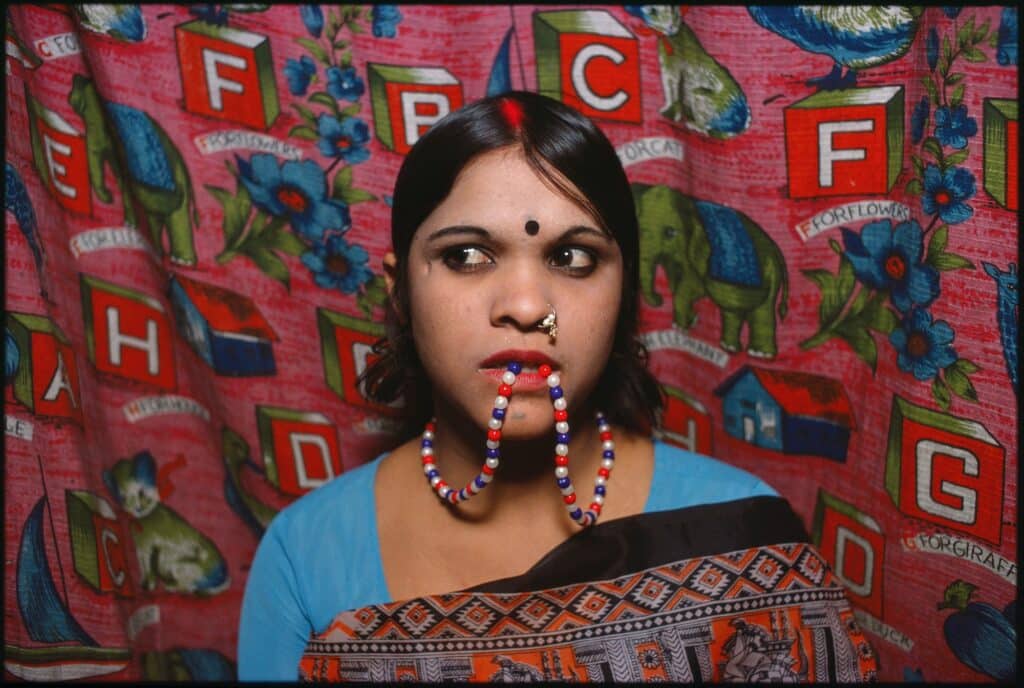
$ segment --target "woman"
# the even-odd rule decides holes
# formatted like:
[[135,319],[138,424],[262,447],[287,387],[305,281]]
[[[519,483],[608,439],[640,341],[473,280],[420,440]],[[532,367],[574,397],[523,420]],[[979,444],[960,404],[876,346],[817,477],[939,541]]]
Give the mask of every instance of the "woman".
[[[363,381],[370,396],[383,404],[402,399],[418,436],[295,502],[272,522],[256,554],[243,603],[239,645],[239,677],[249,679],[423,680],[862,679],[874,664],[839,589],[813,550],[801,543],[770,553],[767,545],[806,542],[800,521],[770,487],[746,472],[650,439],[662,398],[636,339],[638,229],[628,181],[612,146],[595,125],[574,110],[541,95],[517,92],[475,102],[437,123],[409,152],[395,183],[392,226],[393,251],[384,258],[391,300],[388,335]],[[823,597],[779,606],[771,595],[784,575],[805,582]],[[760,589],[755,613],[713,611],[705,603]],[[709,556],[733,552],[728,567]]]

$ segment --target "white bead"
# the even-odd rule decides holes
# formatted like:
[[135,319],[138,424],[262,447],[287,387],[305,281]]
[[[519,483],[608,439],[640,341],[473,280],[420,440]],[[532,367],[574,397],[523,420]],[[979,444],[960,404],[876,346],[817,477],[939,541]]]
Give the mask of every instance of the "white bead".
[[450,493],[452,490],[452,488],[445,486],[447,487],[442,488],[439,492],[440,497],[445,498],[447,498]]
[[574,504],[565,504],[567,511],[571,513],[572,512],[579,508],[577,504],[573,503]]
[[553,401],[553,405],[554,409],[559,410],[566,410],[567,404],[565,397],[561,397]]
[[496,469],[500,462],[498,458],[494,457],[488,457],[485,462],[488,467],[492,469]]
[[425,457],[427,456],[431,456],[435,453],[432,447],[421,447],[421,456]]
[[569,486],[560,490],[563,496],[567,496],[574,493],[575,491],[574,487],[570,484]]
[[595,495],[593,498],[593,502],[599,505],[603,505],[605,498],[603,495]]
[[489,438],[486,442],[486,447],[490,449],[495,449],[499,447],[500,446],[500,442],[495,440],[489,440]]
[[423,465],[423,469],[425,474],[429,474],[430,472],[431,471],[436,469],[436,465],[432,463],[428,463]]
[[512,385],[516,380],[516,375],[511,371],[505,371],[502,376],[502,382],[507,385]]
[[598,486],[602,486],[606,484],[606,480],[605,477],[601,476],[597,476],[595,479],[595,485]]
[[601,463],[602,468],[610,470],[614,467],[614,459],[608,458],[604,458]]
[[560,376],[556,373],[551,373],[547,378],[547,385],[552,388],[559,386],[560,382]]
[[430,479],[430,483],[431,487],[436,488],[437,484],[443,479],[438,475]]
[[492,417],[488,422],[488,427],[492,429],[500,429],[502,426],[502,421],[498,419]]
[[433,440],[435,435],[433,431],[428,430],[423,432],[422,438],[426,440]]
[[603,433],[606,432],[610,431],[610,426],[606,425],[600,425],[598,428],[599,432]]
[[568,476],[568,467],[564,466],[557,466],[555,469],[555,475],[559,478],[563,478]]
[[483,482],[485,483],[489,483],[493,480],[493,475],[489,475],[487,474],[481,473],[480,477]]
[[495,398],[494,407],[499,409],[503,409],[507,408],[509,401],[507,397],[501,396],[500,395]]
[[567,445],[559,443],[555,445],[555,452],[557,455],[564,456],[568,455],[569,450]]
[[556,422],[555,427],[556,432],[565,434],[569,432],[569,424],[565,421]]
[[602,444],[603,450],[608,451],[613,451],[615,447],[614,441],[610,440],[605,440]]

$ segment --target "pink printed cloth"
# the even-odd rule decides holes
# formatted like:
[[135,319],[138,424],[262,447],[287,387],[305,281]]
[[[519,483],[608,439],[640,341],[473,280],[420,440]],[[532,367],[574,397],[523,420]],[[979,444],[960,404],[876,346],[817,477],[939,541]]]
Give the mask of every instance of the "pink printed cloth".
[[496,6],[22,5],[7,8],[5,392],[5,677],[29,679],[233,678],[238,615],[249,563],[267,522],[291,500],[394,445],[395,410],[370,404],[354,383],[384,322],[381,258],[389,245],[389,195],[403,155],[431,124],[463,103],[509,89],[537,90],[577,107],[599,124],[617,148],[635,190],[641,230],[642,333],[668,397],[661,433],[667,440],[754,471],[789,499],[854,604],[854,617],[877,651],[881,680],[1010,680],[1016,671],[1017,477],[1018,16],[1014,8]]

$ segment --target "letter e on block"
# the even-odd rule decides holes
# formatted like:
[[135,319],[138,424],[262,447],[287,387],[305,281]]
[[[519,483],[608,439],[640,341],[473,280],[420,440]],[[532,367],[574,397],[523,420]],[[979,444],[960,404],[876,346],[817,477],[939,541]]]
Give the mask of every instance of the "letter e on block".
[[820,92],[786,108],[784,114],[789,196],[795,199],[851,195],[884,194],[892,189],[902,169],[904,129],[904,95],[902,87],[875,87]]
[[85,137],[55,112],[39,106],[35,114],[34,141],[42,155],[42,161],[46,168],[46,182],[49,189],[62,207],[74,213],[89,214],[92,209],[92,204]]
[[895,396],[891,415],[886,459],[885,488],[902,514],[971,535],[996,545],[1001,544],[1001,525],[1004,495],[1005,450],[980,423],[917,406]]
[[666,440],[692,452],[710,455],[712,448],[711,417],[702,403],[678,389],[665,385],[666,403],[662,416],[661,433]]
[[856,507],[819,489],[813,522],[813,540],[821,553],[830,563],[834,573],[846,587],[853,601],[877,618],[881,618],[883,606],[883,580],[885,539],[878,524],[873,518]]
[[325,379],[328,387],[347,403],[371,409],[382,414],[394,416],[400,411],[400,402],[390,405],[384,405],[369,401],[357,379],[376,358],[371,346],[384,335],[384,327],[379,323],[353,317],[318,307],[317,314]]
[[176,375],[174,365],[170,322],[162,305],[154,298],[146,294],[83,274],[81,278],[81,290],[89,357],[97,370],[129,380],[150,384],[168,391],[176,389]]
[[73,351],[64,335],[52,320],[44,316],[10,312],[7,315],[7,327],[14,338],[19,357],[19,366],[14,376],[13,392],[16,399],[36,415],[69,419],[81,425],[82,413],[77,362]]
[[175,32],[180,72],[184,96],[184,106],[187,111],[264,130],[271,126],[279,114],[279,104],[268,37],[262,35],[233,28],[217,26],[198,20],[177,26]]
[[639,50],[635,36],[610,13],[603,10],[566,10],[537,12],[532,16],[539,92],[566,103],[592,118],[639,124],[642,120]]
[[323,414],[268,406],[256,406],[256,413],[263,458],[268,480],[287,495],[299,496],[331,480],[343,471],[336,428]]
[[420,137],[435,123],[452,111],[462,106],[463,101],[462,86],[446,69],[438,67],[409,67],[368,63],[367,68],[375,129],[378,138],[388,149],[401,154],[407,153]]

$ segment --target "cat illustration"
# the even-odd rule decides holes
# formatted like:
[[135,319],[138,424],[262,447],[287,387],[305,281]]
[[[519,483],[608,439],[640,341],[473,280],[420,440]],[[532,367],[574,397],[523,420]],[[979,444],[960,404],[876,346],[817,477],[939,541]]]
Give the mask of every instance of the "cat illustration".
[[166,495],[168,491],[159,489],[156,462],[147,449],[131,458],[119,460],[112,468],[103,472],[103,479],[109,491],[119,504],[135,521],[130,529],[139,561],[143,588],[152,591],[160,583],[170,592],[214,595],[228,588],[230,581],[225,560],[213,542],[172,509],[161,503],[162,492]]

